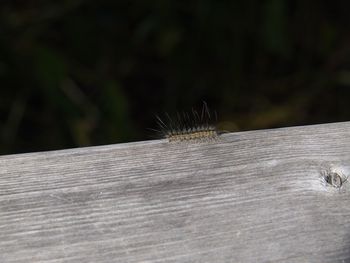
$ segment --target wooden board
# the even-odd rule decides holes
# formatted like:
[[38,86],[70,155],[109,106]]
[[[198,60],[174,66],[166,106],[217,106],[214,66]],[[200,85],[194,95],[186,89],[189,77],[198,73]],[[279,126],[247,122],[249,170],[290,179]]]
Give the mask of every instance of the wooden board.
[[200,143],[172,143],[162,140],[36,153],[5,156],[0,157],[0,262],[350,262],[350,184],[347,178],[350,174],[350,122],[224,134],[217,141]]

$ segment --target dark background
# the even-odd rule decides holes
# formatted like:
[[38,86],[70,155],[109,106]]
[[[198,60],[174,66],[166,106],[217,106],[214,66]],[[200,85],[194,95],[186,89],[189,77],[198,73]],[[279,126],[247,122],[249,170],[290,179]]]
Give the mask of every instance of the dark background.
[[156,128],[155,115],[199,108],[204,100],[218,112],[220,128],[231,131],[269,128],[350,120],[350,22],[349,17],[350,1],[261,0],[229,1],[210,0],[192,1],[171,0],[135,1],[119,0],[13,1],[2,0],[0,7],[0,153],[4,154],[133,141],[149,139],[154,135],[148,128]]

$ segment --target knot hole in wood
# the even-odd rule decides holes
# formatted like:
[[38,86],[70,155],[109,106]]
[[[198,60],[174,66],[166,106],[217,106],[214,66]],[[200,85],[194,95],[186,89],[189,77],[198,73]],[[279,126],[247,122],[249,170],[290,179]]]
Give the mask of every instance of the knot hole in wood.
[[343,185],[347,180],[347,178],[344,174],[339,171],[328,171],[324,173],[324,179],[327,185],[338,189],[342,187]]
[[328,173],[325,177],[325,179],[326,183],[336,188],[340,188],[342,186],[343,182],[343,180],[339,174],[334,172],[332,172]]

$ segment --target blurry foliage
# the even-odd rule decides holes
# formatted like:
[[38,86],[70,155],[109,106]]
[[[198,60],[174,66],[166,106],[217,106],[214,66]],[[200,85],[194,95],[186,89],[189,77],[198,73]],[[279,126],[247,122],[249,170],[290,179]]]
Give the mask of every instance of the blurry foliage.
[[182,111],[201,105],[201,100],[206,100],[211,108],[218,111],[222,128],[226,130],[242,130],[350,120],[350,108],[348,104],[350,97],[350,45],[348,12],[350,5],[349,1],[300,1],[274,0],[216,1],[212,0],[192,1],[136,1],[118,0],[14,1],[2,0],[0,12],[0,153],[35,151],[140,140],[149,138],[148,128],[155,128],[154,116],[158,113]]

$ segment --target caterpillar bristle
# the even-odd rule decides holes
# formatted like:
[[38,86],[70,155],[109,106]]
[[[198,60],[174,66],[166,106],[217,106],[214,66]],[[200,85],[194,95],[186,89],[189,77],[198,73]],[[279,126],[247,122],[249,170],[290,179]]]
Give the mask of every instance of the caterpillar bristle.
[[[172,119],[167,113],[165,114],[167,121],[163,121],[159,116],[156,116],[158,124],[162,137],[168,139],[169,142],[183,142],[190,141],[194,142],[209,141],[216,140],[220,134],[216,128],[212,123],[211,114],[207,105],[204,101],[202,110],[200,114],[196,111],[192,109],[192,114],[182,112],[182,114],[178,113],[177,114],[175,119]],[[215,118],[216,118],[216,113],[214,114]]]

